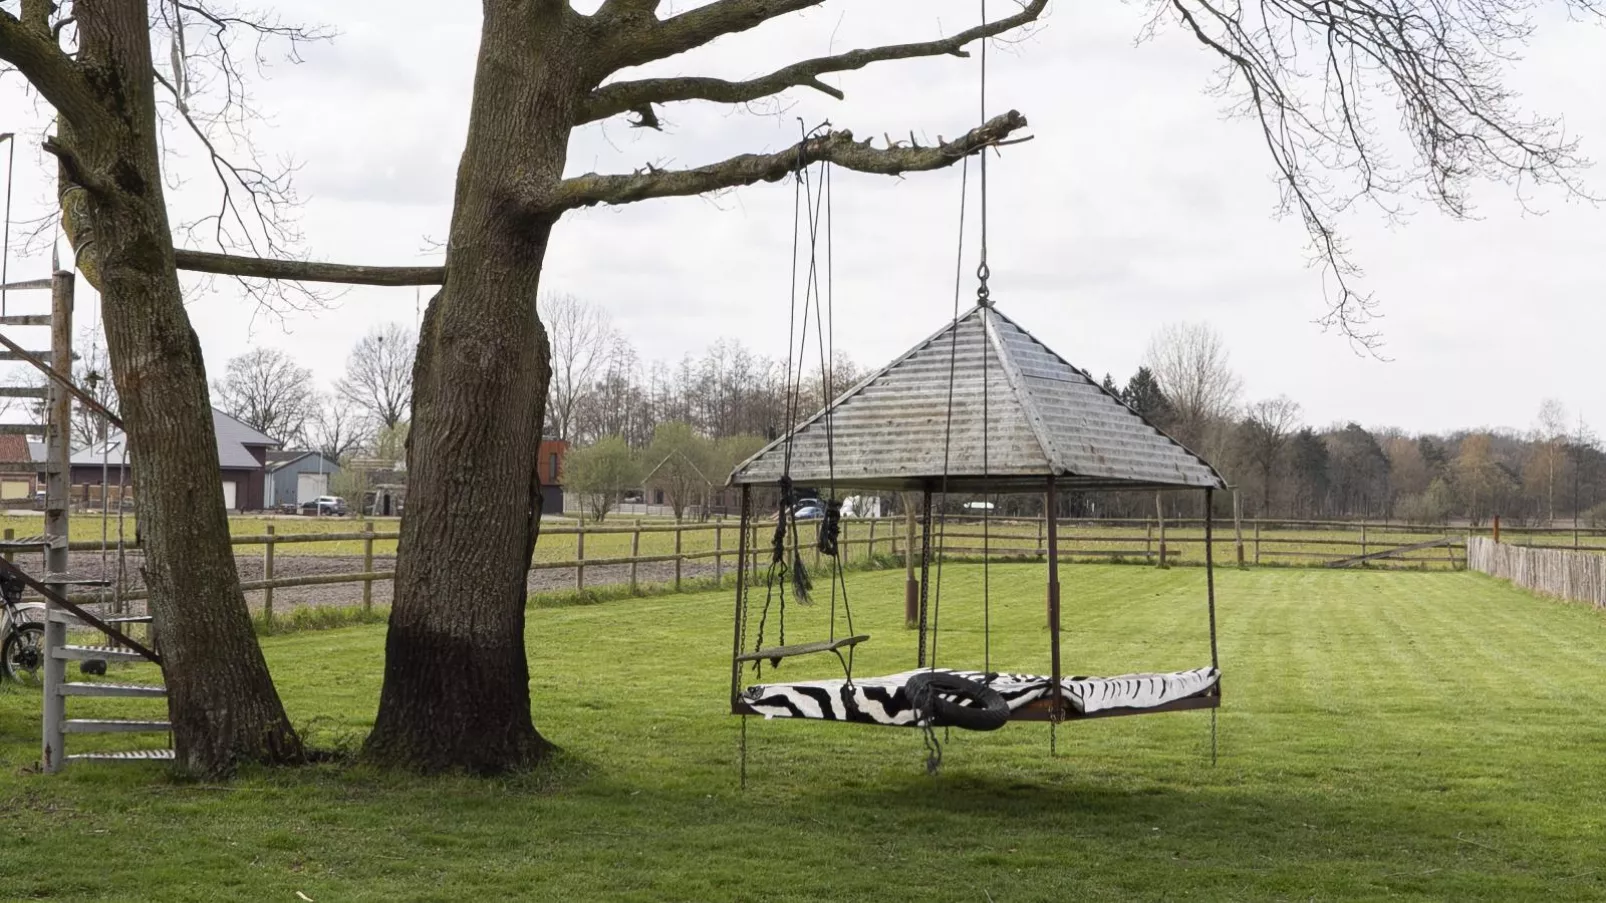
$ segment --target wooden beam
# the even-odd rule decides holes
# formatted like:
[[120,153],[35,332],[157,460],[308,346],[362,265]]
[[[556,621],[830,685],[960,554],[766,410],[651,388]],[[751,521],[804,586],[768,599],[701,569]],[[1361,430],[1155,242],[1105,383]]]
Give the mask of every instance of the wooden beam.
[[407,286],[441,285],[445,278],[445,267],[398,267],[339,264],[291,260],[277,260],[189,250],[174,250],[177,268],[184,270],[250,278],[279,279],[297,281],[398,287]]

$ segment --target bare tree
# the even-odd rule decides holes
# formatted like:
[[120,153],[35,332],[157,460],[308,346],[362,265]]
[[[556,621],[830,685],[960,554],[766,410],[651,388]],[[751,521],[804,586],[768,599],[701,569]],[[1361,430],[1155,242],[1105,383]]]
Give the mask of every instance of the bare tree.
[[[559,0],[488,0],[448,243],[448,278],[423,317],[414,390],[407,518],[402,521],[402,545],[379,710],[365,750],[373,760],[427,769],[458,768],[493,771],[522,766],[543,757],[550,748],[531,720],[524,632],[525,578],[540,524],[539,442],[551,375],[550,337],[533,309],[552,230],[564,214],[577,208],[694,195],[791,178],[819,163],[888,176],[943,168],[1007,140],[1027,123],[1019,112],[1009,111],[933,147],[904,142],[879,148],[845,130],[816,129],[793,146],[684,169],[648,166],[631,173],[563,175],[573,128],[627,114],[642,126],[658,126],[660,105],[684,102],[744,104],[802,86],[842,96],[821,77],[889,60],[961,54],[973,43],[1033,22],[1048,0],[1032,0],[1010,15],[933,40],[859,50],[801,61],[743,82],[704,77],[617,77],[618,73],[679,57],[710,43],[821,4],[822,0],[717,0],[660,18],[657,0],[607,0],[590,16]],[[475,668],[455,667],[464,649],[473,649]]]
[[557,440],[574,441],[577,414],[619,352],[623,340],[603,310],[570,294],[546,295],[538,306],[547,329],[551,350],[551,365],[547,417]]
[[[244,109],[236,41],[275,37],[294,43],[313,35],[250,14],[218,9],[212,0],[63,2],[18,0],[15,12],[0,8],[0,59],[14,67],[54,109],[54,133],[42,145],[58,162],[62,230],[72,244],[78,269],[99,290],[112,370],[130,440],[141,452],[132,459],[150,608],[163,639],[163,669],[178,766],[196,773],[226,774],[240,761],[291,762],[303,759],[301,742],[286,717],[254,635],[230,545],[203,356],[182,301],[160,149],[188,140],[202,149],[219,179],[222,198],[211,235],[221,250],[274,253],[286,243],[264,240],[288,202],[288,169],[271,175],[264,166],[228,163],[229,147],[206,120],[228,127],[221,111]],[[160,43],[174,63],[170,74],[159,73],[154,63],[152,43]],[[158,117],[158,86],[178,115]],[[259,43],[248,58],[263,59]]]
[[[1012,110],[937,146],[874,146],[843,131],[821,131],[774,153],[748,153],[699,167],[564,177],[571,131],[584,124],[627,115],[640,127],[661,127],[660,107],[685,101],[742,105],[800,87],[842,96],[825,78],[885,61],[951,54],[1037,20],[1047,0],[1029,0],[1014,14],[937,39],[862,49],[795,62],[743,81],[669,74],[620,78],[617,73],[666,63],[710,43],[822,5],[823,0],[712,0],[676,13],[660,0],[605,0],[589,15],[560,0],[486,0],[467,141],[461,161],[445,268],[373,268],[242,257],[171,248],[159,166],[150,37],[153,18],[144,0],[100,0],[53,9],[49,0],[20,0],[21,15],[0,14],[0,58],[16,66],[56,110],[61,126],[51,146],[65,173],[64,228],[106,301],[113,362],[140,457],[136,461],[154,607],[166,643],[190,651],[169,700],[182,763],[206,770],[242,758],[293,760],[300,751],[250,635],[217,496],[217,517],[194,518],[194,485],[210,484],[204,370],[179,298],[175,267],[239,276],[395,285],[442,284],[425,317],[415,384],[409,499],[379,714],[366,750],[372,759],[415,767],[499,770],[532,762],[549,749],[531,721],[523,639],[524,577],[539,525],[538,447],[550,372],[547,336],[533,310],[551,231],[565,212],[579,207],[691,195],[783,179],[819,162],[890,175],[940,168],[1009,139],[1026,121]],[[1368,306],[1331,223],[1334,213],[1363,196],[1387,205],[1418,187],[1455,216],[1466,213],[1465,185],[1490,175],[1522,184],[1557,182],[1573,189],[1574,147],[1549,121],[1521,117],[1499,80],[1503,60],[1529,34],[1528,15],[1540,1],[1328,4],[1275,0],[1257,7],[1222,7],[1203,0],[1160,0],[1154,22],[1175,21],[1223,60],[1225,90],[1259,121],[1288,197],[1339,284],[1327,319],[1364,344]],[[1374,150],[1389,143],[1366,116],[1380,98],[1401,109],[1400,130],[1416,153],[1397,166]],[[1320,177],[1331,171],[1356,175],[1353,186]],[[459,668],[467,650],[477,667]]]
[[316,410],[309,420],[306,429],[306,438],[312,447],[331,460],[340,461],[371,438],[373,431],[367,420],[342,398],[337,395],[323,395],[318,398]]
[[[114,412],[118,410],[117,392],[111,375],[110,362],[104,337],[97,326],[80,330],[77,345],[84,349],[72,367],[72,375],[76,384],[104,407]],[[87,406],[75,401],[73,405],[72,440],[76,447],[86,446],[105,439],[109,426],[103,417]]]
[[1243,425],[1244,440],[1249,459],[1258,468],[1262,487],[1261,512],[1268,515],[1272,509],[1273,475],[1282,454],[1301,424],[1300,405],[1285,395],[1252,403],[1248,408]]
[[413,372],[417,336],[411,328],[393,322],[376,327],[357,342],[348,358],[345,376],[337,383],[336,392],[381,427],[391,428],[407,417],[411,403]]
[[1218,333],[1204,323],[1178,323],[1165,325],[1153,335],[1145,353],[1145,365],[1152,371],[1171,407],[1174,429],[1180,440],[1203,451],[1217,425],[1232,418],[1241,392],[1241,380],[1231,368],[1229,355]]
[[1559,7],[1595,17],[1602,8],[1593,0],[1499,0],[1491,3],[1478,0],[1364,0],[1335,4],[1297,0],[1269,0],[1256,4],[1222,4],[1207,0],[1153,0],[1151,32],[1167,21],[1175,23],[1221,59],[1217,90],[1230,101],[1232,113],[1257,121],[1283,190],[1281,211],[1299,215],[1332,283],[1322,325],[1335,327],[1363,348],[1376,350],[1381,336],[1370,328],[1376,302],[1356,285],[1360,274],[1335,226],[1338,217],[1363,200],[1395,219],[1422,196],[1455,219],[1470,213],[1469,185],[1482,180],[1504,181],[1520,191],[1539,185],[1558,185],[1569,193],[1584,194],[1576,176],[1584,163],[1560,119],[1525,114],[1501,79],[1508,61],[1533,32],[1537,9]]
[[1556,512],[1555,495],[1558,475],[1566,463],[1568,439],[1568,416],[1565,408],[1560,401],[1554,398],[1546,398],[1541,404],[1536,420],[1533,439],[1543,475],[1547,522],[1553,524]]
[[297,444],[304,439],[308,423],[317,415],[319,403],[310,369],[300,366],[285,352],[270,348],[258,348],[229,359],[224,377],[213,384],[220,408],[241,422],[287,445]]

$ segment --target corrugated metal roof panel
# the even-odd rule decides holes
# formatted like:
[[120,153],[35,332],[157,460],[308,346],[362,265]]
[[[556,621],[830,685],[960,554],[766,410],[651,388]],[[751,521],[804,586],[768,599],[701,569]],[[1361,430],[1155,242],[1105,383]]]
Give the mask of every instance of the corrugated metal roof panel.
[[857,385],[791,432],[789,465],[787,436],[774,442],[735,469],[732,484],[774,484],[787,472],[795,482],[907,488],[946,477],[950,487],[962,492],[987,486],[1017,489],[1038,486],[1050,474],[1067,479],[1067,488],[1139,486],[1218,487],[1225,483],[1207,463],[1166,436],[995,309],[977,307]]

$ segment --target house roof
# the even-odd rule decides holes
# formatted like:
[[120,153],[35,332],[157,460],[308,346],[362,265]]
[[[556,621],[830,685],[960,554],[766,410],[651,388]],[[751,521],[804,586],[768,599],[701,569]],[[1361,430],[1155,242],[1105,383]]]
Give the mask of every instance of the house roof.
[[[936,482],[955,492],[1041,490],[1051,474],[1062,489],[1223,488],[1226,483],[1210,464],[1166,435],[995,308],[977,306],[855,386],[792,431],[789,476],[797,483],[892,490],[917,489]],[[775,485],[787,471],[788,436],[781,437],[735,468],[730,484]]]
[[280,470],[291,466],[310,458],[321,458],[323,462],[323,469],[333,472],[340,471],[340,466],[338,462],[323,455],[319,451],[313,450],[286,451],[281,450],[271,450],[266,453],[266,469],[271,472]]
[[[251,452],[249,447],[278,446],[277,441],[249,427],[214,407],[212,411],[218,447],[219,466],[223,469],[257,469],[261,466]],[[98,442],[74,451],[70,459],[71,466],[100,466],[104,463],[116,466],[125,458],[126,437],[121,431],[112,431],[104,443]]]

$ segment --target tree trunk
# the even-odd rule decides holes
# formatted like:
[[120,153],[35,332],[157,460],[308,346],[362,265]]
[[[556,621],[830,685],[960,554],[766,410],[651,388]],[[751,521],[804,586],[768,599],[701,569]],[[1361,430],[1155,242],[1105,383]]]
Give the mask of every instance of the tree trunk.
[[551,366],[547,338],[535,309],[547,239],[557,217],[543,205],[563,172],[569,133],[587,80],[584,27],[564,3],[486,3],[467,145],[460,163],[444,285],[426,311],[414,375],[413,416],[408,451],[408,508],[402,526],[379,712],[365,754],[380,764],[430,771],[458,769],[491,774],[537,763],[551,748],[535,729],[531,715],[524,637],[527,574],[539,528],[541,496],[536,466]]
[[303,750],[277,695],[254,633],[236,570],[227,521],[202,352],[182,304],[158,160],[148,21],[144,0],[105,0],[77,6],[81,60],[117,127],[79,136],[63,125],[61,141],[94,184],[93,190],[68,189],[77,215],[68,230],[89,280],[99,289],[113,374],[129,439],[150,606],[162,644],[169,710],[179,766],[202,775],[224,775],[243,761],[278,763],[300,761]]

